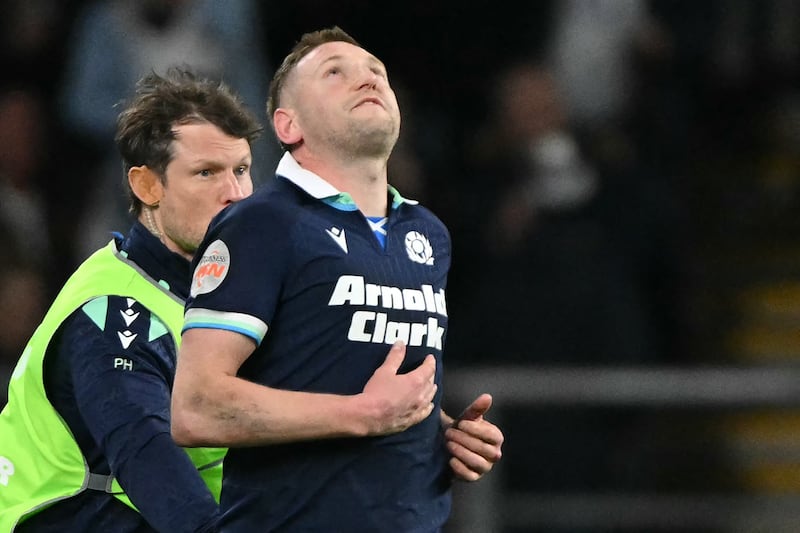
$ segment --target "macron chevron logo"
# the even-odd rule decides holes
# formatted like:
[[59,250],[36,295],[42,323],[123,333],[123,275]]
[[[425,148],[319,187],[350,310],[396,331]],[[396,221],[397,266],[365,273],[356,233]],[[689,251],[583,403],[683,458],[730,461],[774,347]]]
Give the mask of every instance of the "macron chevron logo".
[[332,227],[326,230],[326,232],[346,254],[348,250],[344,229],[336,228],[337,227]]
[[118,336],[121,343],[124,349],[127,349],[135,338],[138,336],[134,333],[128,330],[124,331],[118,331]]
[[120,311],[120,313],[127,326],[130,326],[138,317],[140,313],[136,312],[135,313],[132,309],[128,309],[124,311]]

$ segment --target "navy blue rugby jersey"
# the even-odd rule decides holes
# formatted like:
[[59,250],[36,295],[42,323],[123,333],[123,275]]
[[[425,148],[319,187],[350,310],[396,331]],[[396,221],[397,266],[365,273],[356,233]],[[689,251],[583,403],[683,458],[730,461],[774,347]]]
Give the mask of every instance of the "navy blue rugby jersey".
[[331,531],[332,519],[340,531],[439,531],[450,510],[450,475],[439,415],[441,401],[442,353],[447,327],[445,288],[451,257],[450,235],[441,221],[427,209],[401,197],[391,186],[388,192],[391,205],[384,248],[350,197],[299,166],[288,153],[277,168],[278,177],[251,197],[231,206],[213,220],[196,260],[184,328],[217,328],[236,331],[253,338],[258,346],[239,371],[240,377],[276,388],[340,394],[359,394],[396,339],[407,342],[407,354],[400,373],[416,368],[429,352],[437,357],[435,410],[425,421],[399,434],[377,438],[339,439],[229,450],[225,463],[222,502],[224,531]]
[[[66,319],[54,337],[45,359],[45,385],[49,400],[69,427],[83,453],[92,472],[107,475],[112,471],[140,510],[141,515],[104,491],[88,490],[58,502],[19,525],[15,531],[37,533],[60,532],[112,531],[116,533],[177,532],[217,532],[218,506],[187,455],[171,438],[169,408],[176,361],[176,346],[165,325],[134,299],[109,295],[90,300]],[[117,247],[134,265],[169,289],[176,299],[183,301],[188,295],[191,270],[187,260],[169,250],[142,225],[136,221],[126,239],[117,239]]]

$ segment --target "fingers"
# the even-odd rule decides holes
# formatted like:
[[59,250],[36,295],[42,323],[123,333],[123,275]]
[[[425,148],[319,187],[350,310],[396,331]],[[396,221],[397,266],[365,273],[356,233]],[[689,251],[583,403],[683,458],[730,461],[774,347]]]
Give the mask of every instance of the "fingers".
[[417,368],[412,371],[408,372],[407,376],[412,379],[419,379],[430,383],[434,382],[436,370],[436,358],[430,353]]
[[424,384],[422,391],[424,401],[427,405],[425,415],[420,420],[426,418],[432,412],[433,406],[433,401],[439,386],[434,382],[436,366],[436,361],[433,355],[428,355],[421,365],[410,374],[416,373],[420,375],[418,377]]
[[426,401],[430,404],[424,419],[432,412],[433,406],[433,401],[439,386],[435,383],[436,361],[434,356],[429,354],[418,368],[413,372],[419,372],[420,378],[425,380],[426,386],[424,389],[425,397]]
[[422,409],[418,411],[418,416],[414,422],[409,425],[414,425],[426,419],[432,413],[434,408],[434,404],[432,401],[433,395],[435,395],[436,389],[434,385],[433,393],[427,402]]
[[504,441],[504,436],[501,430],[495,425],[483,418],[474,421],[466,420],[460,420],[458,426],[453,425],[444,432],[448,440],[454,440],[471,449],[475,450],[484,444],[497,450],[501,447]]
[[436,359],[430,353],[418,367],[407,373],[398,373],[406,357],[406,345],[400,340],[392,346],[380,367],[375,371],[366,384],[361,395],[370,407],[367,426],[368,435],[388,434],[402,431],[420,422],[430,416],[434,409],[434,400],[439,386],[435,383],[436,367]]
[[502,445],[504,441],[504,436],[498,427],[485,420],[479,422],[471,421],[464,421],[462,425],[457,429],[451,427],[444,433],[448,444],[453,443],[473,453],[477,454],[491,462],[497,462],[502,456]]
[[500,444],[492,444],[469,436],[458,430],[451,429],[447,431],[447,449],[450,453],[450,467],[457,478],[463,481],[476,481],[489,472],[500,459],[502,455]]
[[460,480],[469,482],[476,481],[483,476],[477,472],[470,469],[461,461],[452,456],[448,463],[454,475]]
[[496,426],[483,418],[481,413],[473,421],[465,417],[480,411],[484,414],[491,403],[491,398],[487,399],[482,395],[469,407],[476,407],[467,413],[445,432],[446,446],[451,455],[450,466],[457,478],[466,481],[474,481],[490,471],[495,463],[501,459],[504,436],[501,430]]
[[483,456],[468,449],[453,441],[449,441],[446,446],[451,455],[449,463],[454,474],[460,479],[466,481],[474,481],[491,471],[496,461],[492,461],[488,460]]
[[419,367],[409,373],[402,376],[402,378],[414,383],[419,395],[419,402],[415,404],[413,413],[406,427],[417,424],[432,414],[434,407],[433,401],[438,389],[438,385],[434,382],[436,367],[436,361],[434,355],[428,355]]
[[[397,373],[405,358],[406,352],[406,346],[403,341],[397,340],[393,344],[380,368],[380,369],[388,371],[393,374]],[[428,354],[422,364],[411,373],[419,373],[432,382],[434,380],[436,367],[436,361],[433,354]]]
[[432,384],[434,381],[436,370],[436,360],[433,354],[428,354],[420,366],[422,370],[422,374],[427,377],[427,378]]

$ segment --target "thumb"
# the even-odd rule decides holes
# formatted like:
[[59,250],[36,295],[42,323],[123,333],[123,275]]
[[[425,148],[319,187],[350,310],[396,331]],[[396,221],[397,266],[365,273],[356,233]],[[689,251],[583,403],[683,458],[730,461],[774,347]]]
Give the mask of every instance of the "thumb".
[[381,366],[386,369],[392,372],[392,374],[396,374],[402,363],[405,357],[406,351],[406,347],[404,343],[398,340],[392,346],[384,362]]
[[461,414],[458,418],[460,420],[475,420],[483,416],[491,408],[492,402],[492,397],[490,394],[484,393],[474,400]]

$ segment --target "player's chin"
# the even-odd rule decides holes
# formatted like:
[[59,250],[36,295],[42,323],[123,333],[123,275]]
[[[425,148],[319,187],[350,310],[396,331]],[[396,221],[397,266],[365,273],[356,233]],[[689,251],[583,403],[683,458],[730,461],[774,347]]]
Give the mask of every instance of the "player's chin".
[[199,248],[201,238],[195,237],[180,240],[175,242],[181,250],[181,251],[189,255],[195,255]]

